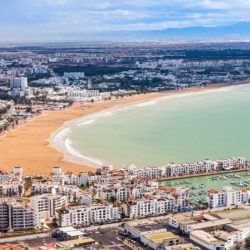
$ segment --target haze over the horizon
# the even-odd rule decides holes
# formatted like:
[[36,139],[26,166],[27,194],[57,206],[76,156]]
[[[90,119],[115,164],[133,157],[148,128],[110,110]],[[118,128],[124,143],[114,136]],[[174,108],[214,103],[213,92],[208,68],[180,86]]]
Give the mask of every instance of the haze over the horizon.
[[[83,0],[9,0],[0,2],[1,13],[0,18],[0,42],[39,42],[62,41],[84,41],[105,39],[106,40],[112,39],[119,40],[123,38],[120,34],[131,32],[130,39],[139,39],[134,35],[138,32],[145,32],[156,31],[174,28],[178,29],[183,28],[191,27],[190,31],[197,26],[208,27],[220,27],[237,24],[242,22],[246,23],[250,22],[250,0],[188,0],[160,0],[156,1],[152,0],[93,0],[89,1]],[[158,33],[151,36],[149,35],[144,37],[151,39],[158,39]],[[241,38],[241,34],[237,34],[237,39]]]

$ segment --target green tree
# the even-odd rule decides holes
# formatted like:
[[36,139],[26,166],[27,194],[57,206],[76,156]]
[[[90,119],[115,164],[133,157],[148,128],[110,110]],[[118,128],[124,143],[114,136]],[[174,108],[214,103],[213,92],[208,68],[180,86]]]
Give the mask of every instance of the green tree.
[[245,243],[247,247],[250,247],[250,237],[248,237],[245,239]]

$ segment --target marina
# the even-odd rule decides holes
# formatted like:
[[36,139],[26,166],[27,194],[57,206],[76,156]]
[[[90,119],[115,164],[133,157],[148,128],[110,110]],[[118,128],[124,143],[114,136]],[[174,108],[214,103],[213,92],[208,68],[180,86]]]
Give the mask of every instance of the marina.
[[238,189],[246,187],[250,187],[250,172],[246,171],[240,171],[242,172],[221,174],[210,176],[204,176],[192,177],[174,180],[160,181],[159,184],[161,186],[165,186],[169,188],[176,187],[185,187],[190,189],[190,195],[191,199],[198,202],[200,201],[204,201],[207,190],[212,189],[222,190],[223,188],[228,186],[232,187],[237,190]]

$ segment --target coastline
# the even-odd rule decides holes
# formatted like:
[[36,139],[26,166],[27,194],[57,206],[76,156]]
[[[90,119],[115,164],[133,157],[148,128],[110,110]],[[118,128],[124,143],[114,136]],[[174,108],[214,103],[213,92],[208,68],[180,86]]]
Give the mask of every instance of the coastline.
[[129,105],[133,105],[167,97],[188,94],[201,93],[222,88],[222,87],[235,86],[235,84],[225,85],[227,84],[220,84],[216,85],[210,85],[205,88],[197,87],[174,91],[155,93],[142,94],[115,100],[100,102],[80,104],[76,104],[71,107],[64,110],[56,111],[51,111],[44,115],[30,121],[0,137],[0,169],[3,171],[8,171],[15,166],[21,166],[24,168],[25,174],[39,174],[46,175],[50,174],[52,166],[61,166],[64,171],[80,172],[83,171],[94,171],[95,168],[82,164],[71,162],[72,160],[67,158],[65,152],[61,152],[51,146],[51,141],[58,132],[68,124],[82,117],[86,117],[103,111],[107,112],[110,109],[117,109]]
[[67,138],[67,134],[71,132],[71,130],[78,126],[85,125],[93,123],[101,117],[105,117],[110,115],[114,115],[118,112],[122,112],[124,109],[128,109],[153,105],[159,101],[177,97],[177,98],[197,95],[209,93],[217,91],[227,91],[228,86],[230,88],[240,86],[238,85],[219,85],[214,89],[212,85],[206,88],[194,88],[186,89],[179,91],[175,91],[167,92],[163,95],[156,96],[152,98],[146,98],[142,100],[134,102],[129,102],[125,104],[117,105],[111,107],[100,111],[94,112],[76,119],[69,121],[65,122],[63,126],[59,128],[51,135],[50,139],[50,143],[51,147],[56,149],[64,155],[65,160],[76,164],[80,164],[93,167],[94,168],[98,168],[106,164],[112,164],[99,158],[95,158],[83,152],[79,152],[78,150],[71,146],[71,141]]

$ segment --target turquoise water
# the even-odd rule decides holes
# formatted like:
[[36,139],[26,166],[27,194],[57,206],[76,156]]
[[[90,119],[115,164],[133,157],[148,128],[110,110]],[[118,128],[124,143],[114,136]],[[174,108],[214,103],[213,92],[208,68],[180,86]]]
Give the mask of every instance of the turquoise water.
[[141,167],[149,165],[162,165],[168,162],[192,162],[208,158],[211,159],[217,159],[226,158],[234,156],[242,156],[250,158],[250,85],[243,85],[225,88],[210,92],[191,95],[183,95],[159,100],[141,105],[135,105],[126,109],[118,111],[109,111],[99,116],[89,118],[72,127],[70,133],[66,136],[70,142],[71,147],[79,153],[86,156],[111,163],[118,167],[124,164],[135,164]]
[[[214,179],[214,175],[206,176],[192,177],[174,180],[160,181],[159,184],[161,186],[165,186],[169,188],[176,187],[188,187],[190,191],[190,197],[194,200],[198,201],[204,199],[206,195],[206,191],[213,188],[214,189],[221,190],[225,187],[232,187],[237,190],[241,188],[248,187],[250,187],[250,172],[248,171],[241,171],[243,172],[238,172],[234,174],[239,177],[237,178],[232,176],[232,174],[225,174],[215,175],[221,177],[217,179]],[[240,183],[240,182],[244,183],[245,181],[245,186],[239,186],[231,183]]]

